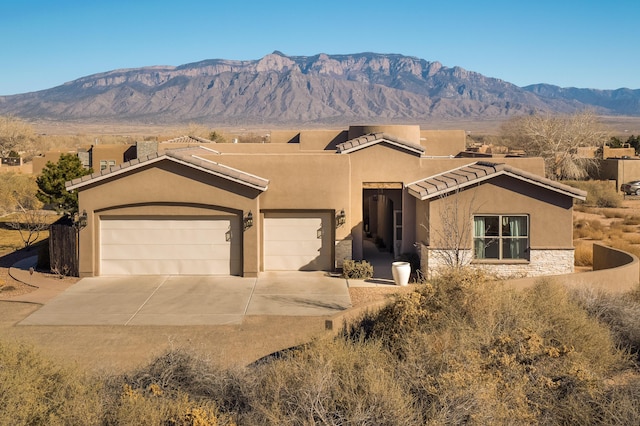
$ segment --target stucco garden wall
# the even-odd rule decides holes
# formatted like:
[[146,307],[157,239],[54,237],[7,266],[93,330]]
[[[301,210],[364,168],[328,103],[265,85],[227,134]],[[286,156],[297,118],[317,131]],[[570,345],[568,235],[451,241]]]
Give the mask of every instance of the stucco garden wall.
[[[586,288],[617,293],[629,291],[637,287],[640,276],[640,262],[635,255],[616,249],[598,244],[593,244],[593,271],[569,274],[548,276],[547,279],[556,281],[573,288]],[[512,279],[505,281],[506,284],[518,288],[525,288],[534,285],[540,278],[528,277],[530,278]]]

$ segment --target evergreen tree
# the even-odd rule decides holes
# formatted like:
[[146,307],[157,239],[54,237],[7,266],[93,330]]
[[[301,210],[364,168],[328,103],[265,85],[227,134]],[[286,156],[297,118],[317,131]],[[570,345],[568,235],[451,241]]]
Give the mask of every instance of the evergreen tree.
[[57,163],[47,162],[41,174],[36,180],[39,190],[36,197],[45,204],[50,205],[58,211],[71,216],[78,211],[78,197],[76,192],[68,192],[65,187],[65,183],[79,177],[92,173],[92,170],[84,168],[79,158],[73,154],[62,154]]

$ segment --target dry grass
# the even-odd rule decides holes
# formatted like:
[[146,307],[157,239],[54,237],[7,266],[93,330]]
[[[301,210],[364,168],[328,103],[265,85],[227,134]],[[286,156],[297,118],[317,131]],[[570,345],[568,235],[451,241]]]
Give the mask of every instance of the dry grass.
[[593,245],[586,242],[580,241],[575,244],[575,253],[574,251],[575,266],[593,266]]
[[[0,217],[0,256],[6,254],[16,251],[24,247],[24,242],[18,230],[9,227],[8,223],[14,220],[13,215],[9,215]],[[49,234],[48,229],[40,232],[38,239],[31,244],[35,244],[48,238]],[[60,217],[54,214],[53,214],[44,216],[49,223],[55,222]]]
[[624,234],[623,237],[629,244],[640,244],[640,234],[636,233],[630,233],[628,234]]
[[603,216],[607,218],[614,218],[618,219],[625,218],[626,216],[624,212],[614,209],[601,209],[600,211]]
[[586,220],[582,219],[574,222],[574,239],[579,239],[602,240],[605,236],[605,226],[598,220],[593,219],[591,220]]
[[[640,215],[636,213],[635,209],[631,212],[620,209],[595,209],[589,212],[582,212],[587,214],[586,218],[574,220],[574,228],[573,232],[575,251],[575,266],[587,266],[591,265],[591,250],[589,242],[594,241],[600,241],[615,248],[629,252],[637,256],[640,255]],[[602,219],[587,218],[593,215],[599,215]]]
[[0,420],[0,424],[236,424],[261,425],[344,424],[402,425],[407,424],[627,424],[640,416],[640,382],[630,355],[640,344],[640,310],[637,295],[616,298],[574,295],[561,286],[542,281],[532,288],[518,292],[505,287],[475,271],[461,271],[418,286],[377,313],[369,313],[334,337],[327,336],[241,369],[223,369],[182,349],[171,349],[144,367],[123,375],[102,377],[81,377],[50,362],[25,347],[0,344]]
[[640,225],[640,215],[631,215],[625,217],[623,223],[626,225]]

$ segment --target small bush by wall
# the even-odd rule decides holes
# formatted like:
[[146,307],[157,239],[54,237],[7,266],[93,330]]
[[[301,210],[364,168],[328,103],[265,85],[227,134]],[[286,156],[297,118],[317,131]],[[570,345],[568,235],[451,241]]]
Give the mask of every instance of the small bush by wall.
[[374,270],[372,265],[366,261],[345,260],[343,263],[343,270],[342,277],[349,279],[369,279],[373,277]]

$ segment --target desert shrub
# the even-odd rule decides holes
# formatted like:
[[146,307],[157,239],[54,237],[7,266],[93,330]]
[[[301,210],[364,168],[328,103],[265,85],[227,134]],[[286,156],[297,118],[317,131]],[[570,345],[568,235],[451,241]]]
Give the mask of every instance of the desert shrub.
[[374,273],[373,266],[368,262],[364,260],[363,261],[345,260],[343,263],[343,268],[342,277],[349,279],[368,279],[372,278]]
[[578,205],[582,203],[591,206],[610,208],[620,207],[622,202],[622,198],[615,187],[611,182],[589,180],[591,181],[566,181],[562,182],[575,187],[587,191],[587,196],[585,202],[577,201]]
[[575,247],[574,258],[574,262],[575,266],[593,266],[593,248],[592,244],[578,243]]
[[314,342],[297,351],[289,351],[284,357],[257,367],[255,384],[251,389],[252,412],[241,419],[241,424],[298,425],[324,424],[329,425],[349,424],[356,425],[391,425],[420,424],[412,406],[412,398],[395,376],[395,362],[388,352],[382,350],[380,343],[374,340],[353,342],[340,339]]
[[610,226],[611,230],[620,231],[618,232],[625,233],[631,233],[636,231],[637,227],[632,225],[628,225],[623,222],[625,221],[613,221]]
[[596,219],[591,220],[579,219],[574,224],[574,230],[573,235],[575,239],[582,238],[586,238],[594,240],[602,240],[605,236],[605,227],[600,221]]
[[379,340],[385,349],[397,359],[396,376],[414,397],[416,412],[423,414],[422,422],[437,424],[588,424],[601,415],[595,402],[604,392],[603,379],[630,365],[625,354],[617,349],[608,329],[585,312],[570,296],[562,285],[540,280],[533,288],[517,291],[507,288],[477,272],[464,271],[434,279],[375,314],[370,313],[344,330],[343,337],[349,339]]
[[606,425],[625,425],[636,424],[640,415],[640,388],[640,379],[633,377],[627,378],[623,376],[611,380],[611,384],[605,393],[594,399],[593,403],[598,411],[599,415],[596,423]]
[[622,219],[626,216],[623,212],[613,209],[614,210],[605,209],[601,209],[600,212],[603,216],[609,219]]
[[637,290],[628,294],[613,294],[589,289],[575,290],[575,298],[588,313],[599,321],[607,325],[612,332],[617,345],[624,348],[634,354],[640,362],[640,300],[634,296],[638,294]]
[[102,410],[99,385],[69,368],[62,367],[48,359],[30,347],[23,344],[0,342],[0,425],[96,425],[101,423]]
[[626,225],[640,225],[640,216],[636,215],[633,215],[629,216],[625,216],[624,219],[623,223]]
[[624,234],[623,238],[630,244],[640,244],[640,234],[636,233],[626,233],[628,234]]
[[[133,372],[112,379],[109,385],[112,409],[108,410],[111,416],[110,421],[114,424],[128,424],[138,416],[158,419],[157,424],[161,424],[171,418],[180,419],[176,424],[231,424],[233,415],[246,409],[248,403],[244,393],[245,378],[239,371],[219,369],[202,358],[184,349],[170,349],[147,365]],[[194,420],[200,417],[201,423]],[[194,419],[193,423],[189,423],[189,419]]]
[[108,411],[106,423],[116,425],[161,425],[168,424],[177,426],[208,425],[226,425],[235,424],[228,416],[220,415],[214,400],[194,400],[182,392],[178,392],[167,397],[160,386],[155,383],[144,389],[135,389],[125,384],[117,402]]
[[611,182],[605,181],[597,181],[592,180],[588,181],[566,181],[562,182],[572,186],[587,191],[587,196],[585,202],[577,201],[578,205],[582,203],[591,206],[607,208],[613,208],[620,207],[622,203],[622,198],[615,187]]

